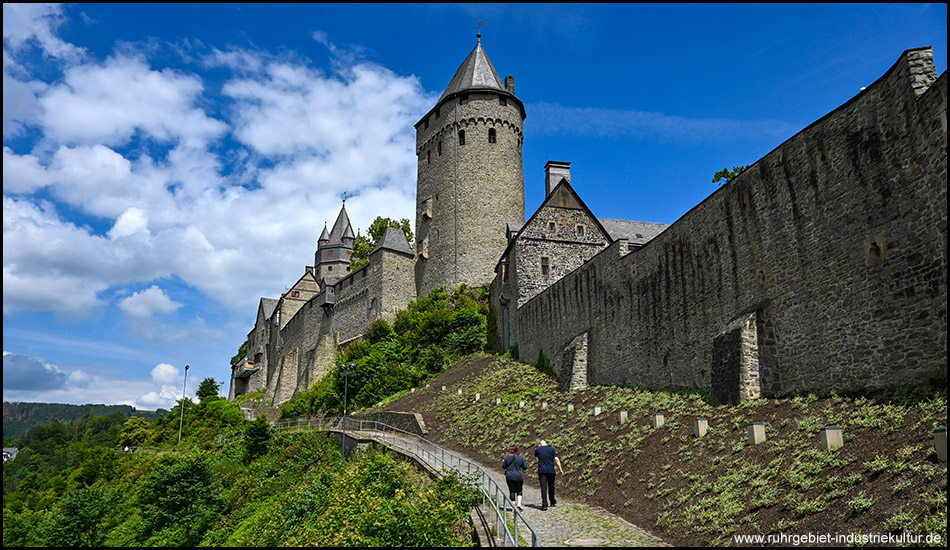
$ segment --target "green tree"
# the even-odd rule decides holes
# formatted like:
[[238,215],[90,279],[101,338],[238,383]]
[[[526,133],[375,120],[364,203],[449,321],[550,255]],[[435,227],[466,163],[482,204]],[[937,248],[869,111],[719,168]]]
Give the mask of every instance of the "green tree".
[[393,227],[403,231],[408,241],[412,243],[413,235],[409,219],[404,218],[397,221],[386,217],[378,216],[371,224],[365,236],[361,234],[357,236],[354,242],[353,254],[351,256],[351,269],[355,270],[368,262],[369,255],[383,236],[388,228]]
[[202,533],[219,520],[219,510],[221,502],[214,483],[211,455],[200,451],[180,457],[170,456],[162,459],[144,480],[140,487],[138,502],[142,512],[143,534],[147,539],[144,544],[163,546],[178,545],[194,546],[201,538]]
[[270,426],[266,417],[261,416],[246,425],[244,438],[245,456],[248,462],[267,453],[268,449],[268,445],[272,434]]
[[151,426],[149,421],[140,417],[133,417],[126,421],[119,434],[119,445],[123,447],[137,447],[143,444],[151,436]]
[[62,548],[75,547],[101,547],[107,531],[100,525],[108,512],[110,505],[103,491],[96,488],[84,487],[73,491],[61,498],[58,504],[47,518],[38,525],[37,531],[38,537],[43,545]]
[[230,364],[234,365],[240,361],[241,359],[245,357],[247,352],[248,340],[245,340],[239,347],[237,354],[232,357]]
[[218,392],[222,383],[216,382],[214,378],[209,377],[202,380],[196,391],[196,395],[200,403],[205,403],[208,401],[212,401],[219,398]]
[[749,167],[748,165],[735,166],[732,170],[725,168],[715,173],[712,182],[714,183],[727,184]]

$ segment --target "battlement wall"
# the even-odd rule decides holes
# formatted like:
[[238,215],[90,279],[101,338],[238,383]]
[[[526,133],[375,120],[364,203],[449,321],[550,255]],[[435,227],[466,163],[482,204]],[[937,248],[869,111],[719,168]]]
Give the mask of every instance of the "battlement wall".
[[757,382],[764,394],[853,384],[884,386],[946,379],[947,356],[946,287],[947,199],[946,74],[937,79],[929,48],[906,51],[894,67],[857,96],[788,140],[702,202],[643,248],[624,255],[617,242],[519,308],[511,329],[523,360],[534,361],[541,349],[559,373],[572,342],[585,335],[589,383],[708,388],[712,385],[713,341],[744,315],[757,334]]

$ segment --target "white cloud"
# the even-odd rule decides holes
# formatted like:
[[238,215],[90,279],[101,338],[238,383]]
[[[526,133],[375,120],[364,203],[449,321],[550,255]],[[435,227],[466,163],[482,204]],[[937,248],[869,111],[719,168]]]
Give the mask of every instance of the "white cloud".
[[182,375],[178,368],[166,363],[160,363],[153,368],[151,372],[152,379],[163,384],[172,384],[180,380]]
[[181,142],[190,147],[203,147],[208,141],[221,135],[227,129],[223,123],[208,116],[194,105],[203,92],[203,84],[198,76],[182,74],[170,69],[152,70],[144,59],[117,55],[100,64],[86,64],[73,66],[67,70],[62,83],[58,83],[41,95],[39,101],[42,111],[39,118],[46,135],[57,142],[69,144],[102,144],[113,146],[126,144],[136,132],[143,132],[147,137],[166,143]]
[[[200,62],[228,73],[220,90],[207,88],[197,73],[154,66],[143,56],[118,52],[102,62],[73,57],[58,80],[38,83],[28,72],[18,77],[36,97],[37,116],[28,121],[42,137],[31,152],[4,146],[4,314],[20,310],[51,310],[74,318],[106,306],[109,290],[176,277],[242,317],[252,315],[259,297],[277,295],[312,263],[316,239],[325,222],[336,219],[344,192],[353,225],[365,230],[376,216],[414,218],[415,140],[412,126],[432,101],[415,77],[405,77],[351,55],[336,56],[332,73],[315,69],[304,60],[249,50],[214,50]],[[123,299],[118,305],[126,314],[135,337],[168,341],[217,332],[198,317],[156,325],[153,314],[182,312],[158,289]],[[218,148],[223,137],[234,137],[239,144],[223,152]],[[57,9],[39,16],[53,31]],[[335,52],[343,51],[317,32],[313,37]],[[33,39],[16,34],[17,45]],[[229,107],[212,113],[212,105]]]
[[48,56],[65,59],[75,59],[81,56],[84,50],[66,42],[56,36],[55,30],[64,21],[61,4],[22,3],[3,3],[3,37],[13,50],[17,50],[35,42],[43,51]]
[[167,314],[172,313],[184,305],[169,298],[162,289],[154,285],[143,291],[138,292],[119,301],[118,306],[126,315],[141,319],[148,319],[157,313]]
[[142,233],[149,234],[147,227],[148,225],[148,218],[146,213],[141,209],[134,207],[130,207],[120,215],[113,226],[108,233],[108,237],[113,240],[118,238],[125,237],[138,233]]

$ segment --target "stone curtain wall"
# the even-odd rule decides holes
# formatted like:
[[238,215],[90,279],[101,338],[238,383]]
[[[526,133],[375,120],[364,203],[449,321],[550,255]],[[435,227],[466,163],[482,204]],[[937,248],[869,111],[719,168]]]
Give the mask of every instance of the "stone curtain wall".
[[[329,316],[319,305],[317,296],[307,301],[285,325],[275,346],[279,355],[273,374],[268,379],[266,396],[279,406],[316,382],[335,366],[338,345],[359,338],[371,322],[378,318],[393,319],[397,311],[405,309],[414,295],[414,282],[411,276],[413,257],[401,253],[382,250],[372,253],[367,264],[334,284],[336,301],[333,311]],[[262,374],[256,372],[252,378]]]
[[711,387],[713,342],[741,312],[755,312],[762,393],[857,384],[876,386],[946,380],[946,249],[947,237],[946,74],[936,80],[930,49],[907,51],[890,71],[858,96],[797,134],[697,206],[646,246],[623,256],[617,242],[518,309],[513,337],[523,358],[536,358],[541,348],[559,373],[564,351],[577,336],[588,333],[588,376],[591,384],[627,384],[670,387]]

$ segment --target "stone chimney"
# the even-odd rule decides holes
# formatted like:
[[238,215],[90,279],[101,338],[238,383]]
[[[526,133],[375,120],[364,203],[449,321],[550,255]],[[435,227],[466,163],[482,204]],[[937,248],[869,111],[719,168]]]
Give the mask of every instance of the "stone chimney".
[[505,79],[505,87],[507,91],[513,95],[515,94],[514,76],[508,74]]
[[546,198],[562,179],[566,179],[569,184],[571,182],[570,167],[570,162],[548,161],[545,167],[545,196]]

